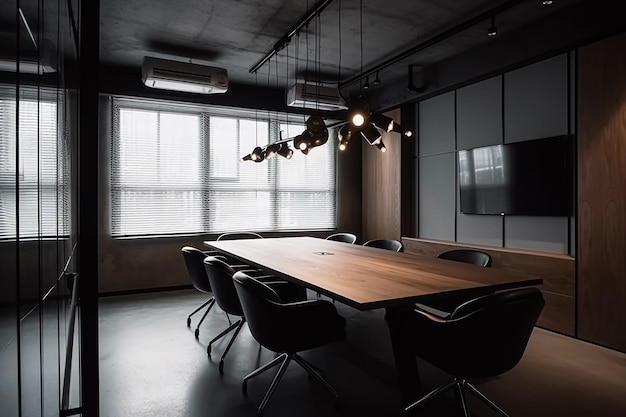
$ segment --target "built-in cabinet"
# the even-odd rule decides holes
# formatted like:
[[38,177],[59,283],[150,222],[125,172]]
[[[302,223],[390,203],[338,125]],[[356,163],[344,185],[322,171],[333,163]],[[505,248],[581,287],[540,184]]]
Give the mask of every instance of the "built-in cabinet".
[[578,305],[578,334],[580,338],[611,347],[626,352],[626,333],[624,322],[626,315],[626,106],[626,33],[580,48],[578,55],[578,141],[579,145],[578,162]]

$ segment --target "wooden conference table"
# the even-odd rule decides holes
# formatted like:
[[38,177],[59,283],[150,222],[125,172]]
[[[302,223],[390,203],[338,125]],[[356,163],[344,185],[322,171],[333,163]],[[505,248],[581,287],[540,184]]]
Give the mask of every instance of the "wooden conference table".
[[288,237],[218,241],[206,241],[205,245],[270,273],[301,285],[362,311],[380,308],[385,308],[402,399],[405,405],[420,397],[421,389],[416,359],[408,342],[408,336],[402,331],[401,318],[412,306],[414,302],[462,292],[471,297],[504,289],[541,284],[543,279],[509,271],[477,267],[469,264],[357,245],[309,237]]

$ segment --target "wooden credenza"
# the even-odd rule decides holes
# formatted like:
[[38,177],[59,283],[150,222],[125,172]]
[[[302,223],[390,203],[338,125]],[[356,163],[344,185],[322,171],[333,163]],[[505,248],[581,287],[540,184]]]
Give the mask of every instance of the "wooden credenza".
[[492,268],[522,272],[537,275],[544,279],[540,288],[543,292],[546,304],[537,324],[541,327],[570,336],[576,336],[576,330],[575,313],[576,309],[575,288],[575,258],[567,255],[502,248],[429,240],[407,237],[403,237],[402,241],[405,247],[404,251],[434,257],[447,250],[467,248],[480,250],[492,255]]

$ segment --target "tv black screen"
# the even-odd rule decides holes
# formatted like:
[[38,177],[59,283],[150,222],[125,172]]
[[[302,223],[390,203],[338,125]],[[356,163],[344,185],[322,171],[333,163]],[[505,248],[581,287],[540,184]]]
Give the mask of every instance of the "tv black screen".
[[460,211],[465,214],[496,214],[554,216],[569,216],[572,212],[573,173],[572,168],[572,136],[558,136],[549,138],[463,150],[458,152],[458,158],[460,193]]

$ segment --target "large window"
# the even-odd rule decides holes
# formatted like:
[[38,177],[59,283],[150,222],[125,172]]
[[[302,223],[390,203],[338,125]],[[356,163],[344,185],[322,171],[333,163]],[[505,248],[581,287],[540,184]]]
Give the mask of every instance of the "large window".
[[69,234],[69,169],[68,150],[62,124],[58,123],[57,106],[56,94],[44,90],[30,89],[23,86],[20,90],[20,100],[16,100],[15,89],[0,86],[0,239],[33,238],[64,236]]
[[336,225],[335,194],[335,147],[329,144],[314,149],[306,156],[297,151],[289,161],[279,156],[260,163],[240,160],[255,147],[279,140],[281,132],[284,138],[294,136],[305,128],[301,115],[299,123],[280,121],[264,112],[247,112],[121,99],[114,99],[111,177],[112,200],[112,236],[162,235],[252,230],[256,231],[319,230],[333,229]]

